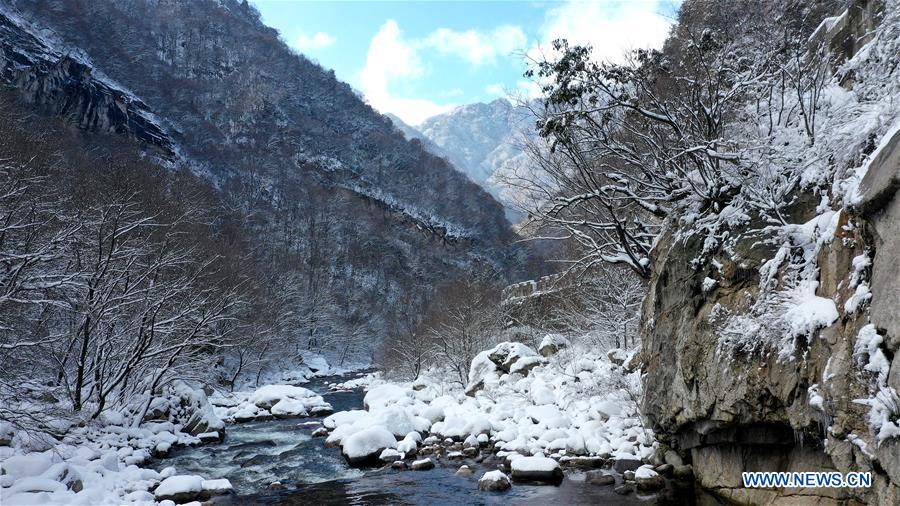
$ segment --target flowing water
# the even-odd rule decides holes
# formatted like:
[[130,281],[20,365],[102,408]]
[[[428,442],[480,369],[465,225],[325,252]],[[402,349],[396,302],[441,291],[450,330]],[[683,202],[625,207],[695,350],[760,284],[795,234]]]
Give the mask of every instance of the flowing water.
[[[228,478],[235,489],[235,495],[217,498],[216,504],[326,505],[337,504],[410,504],[414,505],[485,504],[573,505],[578,504],[654,504],[662,502],[658,496],[617,495],[611,487],[586,484],[581,473],[570,473],[560,486],[514,485],[509,491],[496,493],[478,491],[477,480],[483,472],[494,469],[471,461],[437,461],[434,469],[426,471],[398,471],[390,469],[359,470],[348,467],[337,448],[323,448],[324,438],[311,438],[311,432],[320,426],[321,418],[277,420],[228,425],[224,443],[177,450],[170,457],[156,462],[158,469],[174,465],[179,473],[194,473],[213,478]],[[324,377],[303,385],[322,395],[337,411],[362,408],[363,391],[329,392],[326,384],[350,378]],[[456,476],[455,472],[462,463],[473,467],[474,475],[466,477]],[[268,486],[275,481],[283,483],[285,490],[270,490]],[[672,504],[687,504],[682,496]]]

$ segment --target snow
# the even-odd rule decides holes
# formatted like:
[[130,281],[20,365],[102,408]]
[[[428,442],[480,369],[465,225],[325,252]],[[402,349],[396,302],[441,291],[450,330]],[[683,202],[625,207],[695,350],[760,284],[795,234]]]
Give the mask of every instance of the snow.
[[379,460],[388,460],[395,457],[402,458],[402,452],[395,449],[389,448],[384,449],[379,456]]
[[791,335],[795,336],[810,335],[817,329],[828,326],[839,318],[837,308],[833,300],[818,296],[810,296],[787,311],[786,316],[789,322]]
[[404,404],[408,398],[408,391],[400,386],[391,384],[384,384],[373,388],[367,392],[363,400],[364,406],[367,410],[376,410],[391,404]]
[[387,448],[395,448],[397,443],[393,434],[379,425],[362,430],[351,435],[344,440],[341,445],[343,453],[351,458],[362,458],[380,451]]
[[154,492],[155,498],[170,497],[181,493],[200,492],[203,490],[203,478],[196,475],[177,475],[165,479],[161,482]]
[[867,423],[878,444],[885,440],[896,437],[900,437],[900,396],[892,386],[888,385],[888,377],[890,369],[890,363],[881,349],[884,339],[878,332],[873,324],[868,324],[859,331],[854,347],[854,353],[861,368],[872,374],[873,378],[869,385],[870,389],[870,397],[862,399],[855,399],[854,402],[870,406]]
[[217,493],[221,493],[231,491],[233,488],[229,480],[227,479],[213,479],[209,480],[203,480],[202,485],[202,489],[205,491],[211,491]]
[[235,392],[228,394],[216,394],[210,400],[218,417],[231,422],[238,421],[244,421],[273,416],[286,417],[304,417],[309,416],[317,410],[332,410],[331,405],[324,401],[322,397],[311,390],[298,386],[277,384],[263,386],[252,392]]
[[886,383],[890,368],[890,363],[879,346],[884,342],[884,338],[877,331],[873,324],[868,324],[859,331],[854,347],[854,353],[859,361],[863,366],[864,370],[874,373],[878,383]]
[[480,482],[490,482],[505,481],[509,481],[508,475],[499,470],[495,470],[493,471],[489,471],[483,474],[479,481]]
[[538,347],[538,350],[542,350],[544,348],[548,346],[554,346],[560,349],[565,348],[571,346],[571,342],[564,336],[559,334],[548,334],[543,337]]
[[511,468],[513,471],[528,472],[551,472],[560,467],[559,464],[556,460],[550,458],[539,456],[533,456],[531,457],[523,457],[515,459],[511,463]]
[[[367,411],[356,410],[336,413],[325,419],[324,425],[332,430],[328,438],[329,443],[346,443],[359,432],[376,428],[384,434],[403,438],[400,442],[387,446],[407,455],[420,444],[430,445],[462,440],[465,447],[493,442],[500,456],[540,456],[553,461],[562,457],[608,454],[615,458],[644,459],[657,448],[652,433],[642,427],[634,400],[640,396],[640,371],[629,372],[611,362],[606,353],[582,346],[579,341],[573,339],[571,353],[555,353],[526,376],[503,373],[489,357],[492,351],[501,364],[510,362],[509,351],[524,350],[522,354],[530,356],[534,351],[523,345],[494,347],[476,355],[475,362],[489,360],[492,379],[473,395],[467,395],[460,385],[451,386],[446,382],[449,372],[439,367],[425,370],[416,382],[391,382],[381,377],[373,381],[366,396]],[[413,424],[413,429],[407,432],[401,431],[407,420]],[[420,433],[431,433],[423,441]]]
[[635,471],[635,479],[641,479],[652,478],[659,475],[658,474],[651,465],[643,465]]

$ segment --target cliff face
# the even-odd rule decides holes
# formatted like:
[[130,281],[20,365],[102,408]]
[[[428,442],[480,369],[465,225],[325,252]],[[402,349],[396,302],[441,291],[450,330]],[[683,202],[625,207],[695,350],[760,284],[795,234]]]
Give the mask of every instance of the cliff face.
[[156,121],[146,104],[128,92],[103,77],[95,77],[90,63],[72,55],[60,53],[38,35],[32,32],[24,21],[0,10],[0,40],[2,44],[0,55],[0,80],[18,91],[26,101],[45,114],[64,117],[81,129],[123,135],[155,149],[168,158],[174,157],[172,141]]
[[[752,221],[734,232],[735,241],[706,258],[702,237],[670,222],[653,255],[653,275],[643,310],[644,412],[664,445],[678,450],[691,460],[700,486],[739,504],[836,504],[855,499],[873,504],[900,504],[900,314],[900,126],[893,106],[884,105],[879,116],[886,124],[871,123],[826,139],[817,149],[831,150],[831,160],[852,161],[836,172],[833,188],[823,196],[800,187],[790,211],[787,239],[773,237],[763,223]],[[869,107],[896,94],[896,76],[867,82],[872,69],[896,67],[896,28],[886,28],[866,47],[852,49],[853,84],[840,80],[855,99]],[[833,471],[871,471],[874,483],[870,489],[744,489],[741,480],[742,471]],[[839,30],[848,25],[866,26],[870,20],[852,18],[875,12],[852,8],[845,15],[827,22]],[[784,289],[800,276],[811,290],[803,301],[784,300]],[[898,23],[889,1],[884,24]],[[789,265],[804,264],[803,276]],[[864,116],[869,111],[860,105],[855,114]],[[836,132],[847,125],[831,124]]]

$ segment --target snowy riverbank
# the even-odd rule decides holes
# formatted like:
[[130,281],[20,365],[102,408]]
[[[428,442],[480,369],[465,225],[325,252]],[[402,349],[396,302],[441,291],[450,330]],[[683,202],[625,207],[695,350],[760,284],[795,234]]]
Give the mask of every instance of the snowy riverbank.
[[[636,470],[645,462],[659,462],[658,447],[652,433],[643,427],[638,412],[640,377],[632,361],[634,354],[616,350],[604,354],[575,346],[558,336],[548,336],[540,347],[542,354],[520,343],[502,343],[477,355],[472,363],[467,385],[449,385],[442,370],[428,370],[413,382],[390,382],[376,374],[331,388],[366,387],[365,410],[339,411],[323,421],[329,433],[325,444],[339,445],[347,461],[354,465],[381,465],[393,461],[408,461],[405,466],[413,466],[416,460],[430,456],[451,459],[497,459],[498,468],[527,481],[530,474],[551,483],[562,476],[558,467],[613,467],[620,472]],[[654,472],[645,467],[644,476]]]
[[[58,412],[55,435],[17,429],[9,423],[0,423],[0,503],[5,505],[58,504],[110,505],[115,504],[172,504],[207,499],[212,496],[231,493],[232,487],[228,480],[213,476],[182,475],[174,466],[156,470],[148,468],[151,459],[163,459],[175,448],[221,442],[227,429],[226,422],[254,419],[320,416],[331,412],[331,406],[311,390],[290,384],[275,384],[233,393],[216,392],[208,397],[204,391],[177,380],[169,385],[144,408],[140,402],[121,410],[106,412],[96,419],[83,420],[59,406],[44,406],[46,412],[52,407]],[[348,371],[331,367],[323,360],[317,360],[314,369],[305,367],[287,371],[269,379],[305,383],[312,377]],[[45,404],[57,404],[52,396],[44,395]],[[140,424],[134,421],[143,412]]]

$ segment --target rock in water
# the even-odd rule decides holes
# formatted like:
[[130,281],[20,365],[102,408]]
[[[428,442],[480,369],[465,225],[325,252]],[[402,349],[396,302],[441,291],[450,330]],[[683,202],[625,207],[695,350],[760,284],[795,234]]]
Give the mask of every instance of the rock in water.
[[511,466],[511,472],[513,480],[528,482],[559,485],[565,476],[557,461],[541,456],[533,456],[531,457],[521,457],[512,461]]
[[634,459],[620,459],[616,460],[613,467],[615,471],[621,474],[627,471],[633,471],[639,468],[643,463],[642,461]]
[[341,442],[342,454],[349,465],[353,467],[376,466],[380,463],[378,458],[383,451],[388,448],[394,448],[397,444],[395,437],[392,433],[380,426],[375,426],[358,432],[349,436]]
[[388,448],[381,452],[379,456],[379,460],[383,462],[393,462],[401,459],[401,455],[396,449]]
[[614,492],[621,495],[627,495],[633,492],[633,488],[631,484],[625,483],[619,485],[614,488]]
[[412,462],[411,469],[416,471],[429,470],[434,468],[435,466],[434,462],[429,458],[419,460]]
[[511,483],[509,477],[501,471],[496,470],[485,473],[479,480],[479,489],[485,491],[503,491],[511,488]]
[[657,473],[650,465],[644,465],[634,472],[634,478],[637,489],[643,491],[651,491],[661,489],[665,487],[665,479]]
[[616,481],[615,475],[605,473],[604,471],[598,470],[592,470],[585,473],[585,481],[592,484],[597,485],[614,485]]

